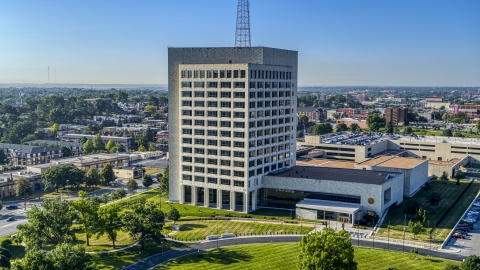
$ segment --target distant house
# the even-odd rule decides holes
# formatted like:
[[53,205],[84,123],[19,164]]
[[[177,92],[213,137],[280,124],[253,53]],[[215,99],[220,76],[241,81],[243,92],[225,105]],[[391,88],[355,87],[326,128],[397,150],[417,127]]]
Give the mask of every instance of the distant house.
[[11,144],[1,143],[0,148],[3,148],[5,153],[10,160],[11,164],[15,166],[27,166],[39,164],[43,164],[50,163],[51,159],[62,158],[62,152],[57,148],[48,147],[44,146],[33,146],[18,144]]

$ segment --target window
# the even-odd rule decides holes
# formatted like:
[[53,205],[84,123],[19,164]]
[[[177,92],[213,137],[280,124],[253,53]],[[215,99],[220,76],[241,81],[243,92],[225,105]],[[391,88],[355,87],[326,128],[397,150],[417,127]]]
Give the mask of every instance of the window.
[[202,176],[195,176],[195,181],[200,182],[204,182],[204,177]]
[[215,149],[208,149],[208,155],[217,155],[218,153],[219,152]]
[[223,88],[231,88],[231,82],[221,82],[221,83],[220,87]]
[[186,70],[182,70],[181,73],[181,78],[186,78]]
[[194,78],[198,78],[199,76],[199,71],[198,70],[194,70]]
[[182,171],[186,171],[191,172],[192,170],[192,166],[183,165],[182,167]]
[[221,168],[220,173],[221,175],[230,176],[231,175],[231,171],[230,170],[222,169]]
[[202,120],[195,120],[195,126],[204,126],[204,122],[206,121]]
[[235,141],[234,143],[234,147],[239,148],[244,148],[245,147],[245,143],[243,142],[239,142]]
[[231,181],[228,179],[221,179],[221,185],[231,185]]
[[192,70],[188,70],[187,72],[187,76],[188,78],[192,78]]
[[198,145],[204,145],[204,139],[195,139],[195,144]]
[[217,136],[218,134],[219,133],[215,130],[208,130],[207,134],[209,135],[207,136]]
[[192,157],[184,156],[182,158],[183,162],[192,162]]
[[[229,141],[222,140],[220,141],[221,143],[220,145],[224,147],[229,147],[231,146],[231,142]],[[230,156],[230,153],[227,155]],[[230,152],[229,150],[228,152]]]
[[220,70],[220,78],[225,78],[225,70]]
[[243,168],[245,166],[244,162],[240,161],[234,161],[234,167],[238,167]]
[[234,92],[234,98],[245,98],[245,93],[243,92]]
[[187,82],[183,81],[181,84],[181,87],[184,88],[191,88],[192,86],[192,82]]
[[240,181],[234,180],[233,183],[234,181],[234,186],[244,187],[244,181]]
[[221,137],[231,137],[231,132],[229,131],[221,131]]
[[244,177],[244,172],[242,171],[234,171],[234,176],[239,177]]
[[204,101],[195,101],[194,106],[197,107],[204,107]]
[[227,77],[226,75],[227,78],[232,78],[232,71],[231,70],[227,70],[226,73]]
[[182,115],[185,116],[192,116],[192,110],[182,110]]
[[183,153],[192,153],[192,148],[190,147],[183,147],[182,150]]
[[234,112],[234,118],[245,118],[245,113],[243,112]]
[[212,70],[207,70],[207,78],[212,78]]
[[195,135],[205,135],[205,130],[203,129],[195,129]]
[[[243,128],[245,127],[245,123],[243,122],[234,122],[234,128]],[[236,117],[235,116],[234,114],[234,117],[235,118],[238,118]]]
[[204,97],[204,91],[195,91],[195,97]]
[[207,87],[210,88],[218,88],[218,83],[216,82],[207,82]]
[[221,92],[221,98],[231,98],[231,92]]
[[221,103],[221,107],[224,108],[231,108],[231,102],[226,102],[222,101]]
[[192,139],[190,138],[183,138],[182,142],[185,144],[192,144]]
[[186,100],[182,101],[182,106],[187,106],[191,107],[192,105],[192,101],[184,101]]
[[182,124],[185,125],[192,125],[192,120],[186,119],[182,119]]
[[234,88],[245,88],[245,82],[235,82],[234,84]]
[[239,76],[239,71],[238,70],[234,70],[233,72],[233,76],[234,78],[238,78]]
[[208,111],[208,116],[211,117],[217,117],[217,111]]
[[182,97],[192,97],[192,91],[182,91]]
[[208,126],[212,126],[216,127],[218,123],[217,121],[210,121],[210,120],[207,122]]
[[208,177],[207,180],[207,182],[213,184],[217,184],[218,182],[217,178]]
[[217,165],[218,161],[217,159],[208,159],[208,164],[211,165]]
[[200,173],[204,173],[205,172],[204,167],[199,167],[195,166],[195,172]]
[[231,156],[231,151],[225,150],[221,150],[221,151],[220,155],[223,156]]
[[194,87],[197,88],[205,88],[205,82],[194,82]]
[[246,76],[246,71],[244,70],[240,70],[240,78],[245,78]]
[[218,78],[218,70],[213,70],[213,78]]
[[207,93],[208,97],[212,97],[216,98],[218,95],[218,93],[213,91],[208,91]]
[[208,145],[211,146],[217,146],[217,140],[208,140]]
[[192,176],[191,175],[183,174],[182,175],[182,180],[191,181],[192,180]]
[[204,158],[196,157],[195,158],[195,163],[202,163],[202,165],[205,161],[205,159]]
[[234,108],[245,108],[245,102],[234,102]]
[[205,116],[205,112],[202,110],[195,110],[195,116]]
[[237,138],[244,138],[245,137],[245,133],[243,132],[234,132],[234,137]]
[[200,70],[200,78],[205,78],[205,70]]
[[246,153],[238,151],[234,151],[234,157],[238,157],[242,158],[246,155],[244,154]]
[[218,105],[217,101],[208,101],[207,103],[207,107],[217,107]]
[[221,117],[226,118],[230,118],[231,116],[231,112],[227,111],[221,111]]
[[255,89],[256,87],[256,82],[250,82],[249,85],[250,90],[251,89]]
[[231,127],[231,122],[229,121],[221,121],[221,127]]
[[182,134],[187,135],[191,135],[192,133],[192,129],[182,129]]

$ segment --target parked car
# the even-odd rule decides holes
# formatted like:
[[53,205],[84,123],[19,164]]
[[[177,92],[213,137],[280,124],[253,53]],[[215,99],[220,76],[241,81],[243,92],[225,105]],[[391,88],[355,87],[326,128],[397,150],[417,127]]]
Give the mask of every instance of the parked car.
[[479,207],[480,206],[480,202],[477,202],[473,203],[473,205]]
[[465,239],[465,236],[462,234],[454,234],[453,237],[456,238]]
[[6,209],[10,210],[17,209],[18,209],[18,206],[14,205],[8,205],[10,206],[6,206]]
[[16,219],[13,217],[9,217],[9,218],[5,220],[8,222],[13,221]]
[[468,232],[461,230],[456,230],[454,234],[461,234],[465,236],[468,236]]
[[457,227],[457,229],[455,230],[466,232],[470,232],[470,228],[466,227]]

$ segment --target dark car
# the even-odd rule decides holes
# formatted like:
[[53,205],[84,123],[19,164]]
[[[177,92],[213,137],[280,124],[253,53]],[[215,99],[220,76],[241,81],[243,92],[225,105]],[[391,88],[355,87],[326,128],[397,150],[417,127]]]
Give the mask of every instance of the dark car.
[[9,218],[5,220],[8,222],[15,220],[15,218],[13,217],[9,217]]
[[453,237],[456,238],[465,239],[465,236],[462,234],[454,234]]
[[17,209],[18,209],[18,206],[14,205],[8,205],[10,206],[6,206],[6,209],[10,210]]

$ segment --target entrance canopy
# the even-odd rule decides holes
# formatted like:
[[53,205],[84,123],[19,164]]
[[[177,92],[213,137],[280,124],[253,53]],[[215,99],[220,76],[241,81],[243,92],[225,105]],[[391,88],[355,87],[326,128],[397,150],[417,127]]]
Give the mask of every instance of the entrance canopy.
[[359,212],[363,209],[361,205],[347,203],[332,201],[320,200],[310,199],[304,199],[296,204],[296,208],[299,208],[313,210],[327,211],[337,213],[350,214],[352,224],[353,224],[354,218],[357,212]]

